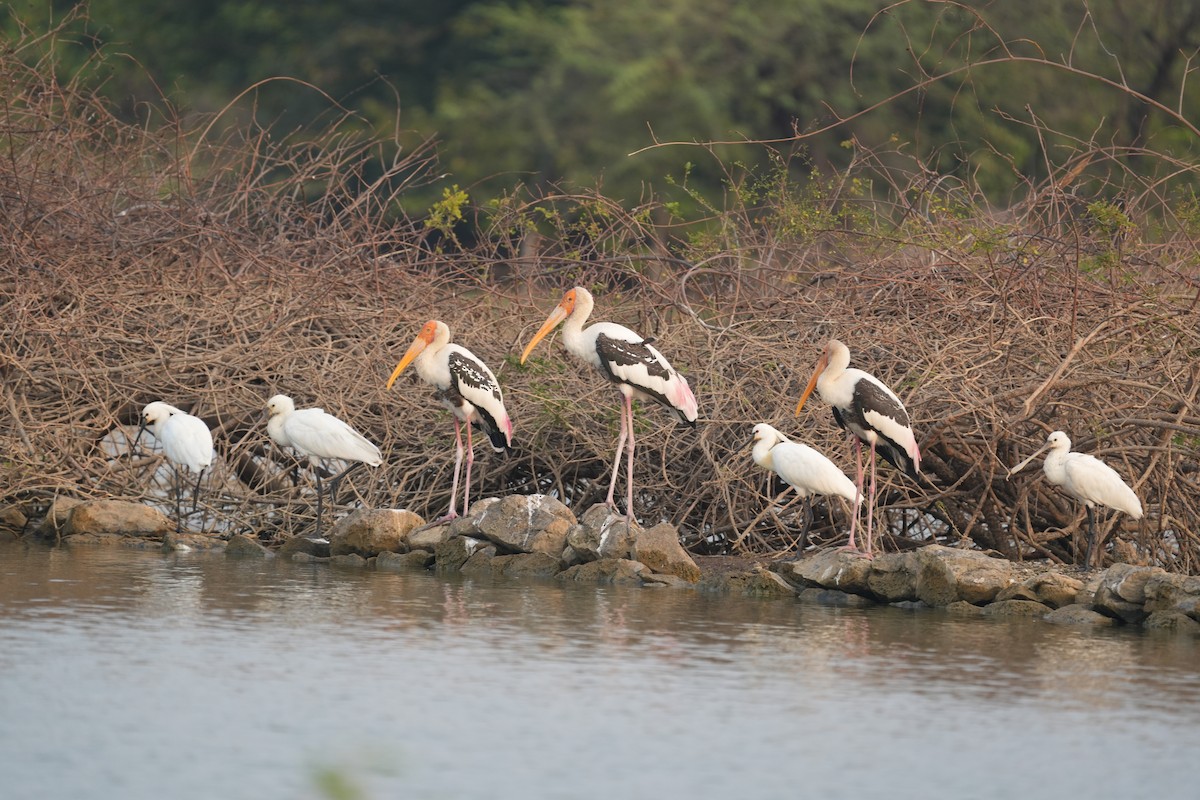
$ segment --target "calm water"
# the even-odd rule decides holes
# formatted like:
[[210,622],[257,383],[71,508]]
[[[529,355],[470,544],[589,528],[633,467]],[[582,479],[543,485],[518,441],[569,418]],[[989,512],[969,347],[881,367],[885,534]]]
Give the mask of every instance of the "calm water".
[[1196,798],[1200,741],[1200,646],[1190,639],[1130,632],[1085,632],[1033,622],[962,621],[929,612],[844,610],[671,591],[475,582],[415,574],[379,574],[284,562],[246,563],[211,555],[33,548],[0,546],[0,796],[7,798],[320,798],[331,775],[372,798],[1026,798],[1050,796]]

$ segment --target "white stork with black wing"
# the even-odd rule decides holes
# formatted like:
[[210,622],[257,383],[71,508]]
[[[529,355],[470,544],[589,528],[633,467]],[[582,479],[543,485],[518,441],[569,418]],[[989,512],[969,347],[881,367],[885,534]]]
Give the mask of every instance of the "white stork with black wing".
[[501,452],[511,449],[513,426],[505,407],[499,383],[492,371],[468,349],[450,342],[450,330],[446,324],[436,319],[425,324],[404,355],[387,382],[388,389],[415,359],[417,375],[425,382],[435,388],[434,398],[452,413],[455,425],[456,443],[456,456],[450,506],[446,519],[455,518],[458,480],[463,458],[463,447],[460,423],[467,427],[467,463],[462,513],[468,513],[473,453],[472,424],[479,426],[488,436],[494,451]]
[[583,287],[575,287],[567,292],[526,347],[521,358],[523,364],[535,346],[559,324],[563,322],[563,343],[569,352],[597,369],[618,388],[624,398],[620,433],[606,502],[610,507],[614,505],[614,491],[622,449],[627,444],[627,516],[633,520],[633,462],[634,444],[632,399],[652,400],[670,410],[681,423],[694,425],[698,416],[697,402],[686,380],[649,341],[628,328],[614,323],[602,322],[583,327],[594,306],[593,296]]
[[[836,422],[854,438],[856,447],[856,488],[861,496],[864,477],[862,462],[862,443],[870,446],[869,464],[871,477],[868,493],[866,554],[871,554],[874,497],[876,489],[876,451],[896,467],[918,482],[921,458],[908,413],[903,404],[894,392],[872,375],[862,370],[849,368],[850,352],[844,343],[832,338],[827,344],[796,407],[797,416],[815,387],[822,399],[832,407]],[[849,546],[854,549],[853,526]]]

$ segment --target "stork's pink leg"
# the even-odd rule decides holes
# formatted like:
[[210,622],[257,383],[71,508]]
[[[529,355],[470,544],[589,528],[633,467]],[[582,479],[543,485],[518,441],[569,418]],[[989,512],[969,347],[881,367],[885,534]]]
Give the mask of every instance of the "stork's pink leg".
[[856,459],[856,477],[855,482],[856,494],[848,543],[846,548],[852,550],[856,549],[855,540],[855,536],[858,517],[858,511],[861,505],[863,482],[863,473],[861,455],[861,442],[856,436],[850,435],[854,446]]
[[869,461],[870,471],[870,481],[868,497],[867,536],[867,544],[866,551],[867,555],[872,555],[873,539],[873,514],[874,500],[876,492],[876,449],[875,442],[872,441],[870,449]]
[[632,410],[632,398],[626,395],[624,412],[627,417],[628,440],[627,445],[627,505],[626,510],[627,520],[630,524],[635,521],[633,506],[634,484],[633,466],[634,446],[634,424]]
[[469,420],[465,424],[467,432],[466,474],[465,478],[463,512],[464,515],[469,514],[469,500],[473,459],[472,427]]
[[456,505],[457,497],[457,489],[463,453],[463,448],[460,427],[460,423],[456,415],[453,419],[455,427],[456,441],[456,457],[452,485],[450,509],[445,519],[453,519],[457,517]]
[[606,504],[611,508],[615,507],[614,498],[615,484],[623,450],[628,432],[626,418],[622,407],[621,416],[621,428],[612,469],[612,473],[606,501]]

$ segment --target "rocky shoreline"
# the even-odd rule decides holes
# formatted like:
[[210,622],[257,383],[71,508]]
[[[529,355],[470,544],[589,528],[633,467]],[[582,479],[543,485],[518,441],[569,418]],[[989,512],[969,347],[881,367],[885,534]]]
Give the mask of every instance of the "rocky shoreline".
[[0,540],[24,538],[65,546],[112,545],[173,550],[220,550],[233,557],[285,557],[293,560],[381,570],[432,569],[485,577],[550,578],[562,581],[683,588],[778,597],[795,596],[801,601],[848,607],[884,604],[945,609],[948,613],[986,617],[1035,617],[1054,623],[1097,626],[1130,625],[1200,636],[1200,577],[1175,574],[1156,567],[1117,563],[1099,572],[1035,562],[1016,563],[978,551],[935,545],[868,558],[842,550],[821,550],[794,560],[765,563],[730,557],[691,557],[679,544],[678,530],[665,522],[644,530],[598,504],[579,517],[553,497],[513,495],[477,501],[466,517],[430,523],[408,510],[358,510],[337,521],[327,541],[293,537],[272,550],[244,533],[225,539],[201,533],[173,534],[171,520],[152,507],[123,501],[58,499],[41,522],[32,527],[18,508],[0,509]]

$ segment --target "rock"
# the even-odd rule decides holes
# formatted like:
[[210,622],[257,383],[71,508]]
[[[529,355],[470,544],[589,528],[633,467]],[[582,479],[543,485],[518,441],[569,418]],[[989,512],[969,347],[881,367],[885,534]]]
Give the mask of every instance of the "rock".
[[489,545],[476,550],[462,565],[460,571],[464,576],[477,577],[489,577],[494,575],[492,563],[496,557],[497,549],[494,545]]
[[1188,576],[1163,572],[1149,576],[1143,589],[1144,597],[1144,608],[1150,612],[1174,610],[1188,611],[1195,608],[1200,597],[1200,576]]
[[1091,607],[1094,601],[1095,595],[1099,588],[1102,580],[1102,575],[1098,574],[1086,579],[1076,596],[1074,604],[1082,605],[1087,607]]
[[1001,590],[995,597],[995,602],[1010,600],[1023,600],[1041,603],[1051,608],[1058,608],[1073,603],[1083,585],[1081,581],[1065,576],[1060,573],[1051,571],[1034,575],[1017,584],[1011,585]]
[[219,537],[205,534],[194,534],[184,533],[178,534],[168,533],[163,536],[161,548],[164,552],[213,551],[220,551],[225,549],[227,543]]
[[1093,608],[1103,614],[1132,623],[1139,623],[1151,613],[1144,608],[1146,599],[1145,588],[1151,578],[1166,573],[1159,567],[1142,567],[1125,564],[1114,564],[1102,573],[1092,602]]
[[867,585],[868,591],[885,602],[894,603],[918,598],[917,585],[918,563],[914,551],[905,553],[888,553],[879,555],[870,561],[870,570],[867,576]]
[[983,616],[1001,618],[1022,617],[1041,618],[1045,616],[1050,609],[1041,602],[1021,599],[1011,599],[990,603],[982,608]]
[[607,559],[626,559],[631,555],[634,542],[643,534],[642,529],[635,523],[629,523],[626,517],[617,514],[603,504],[595,504],[585,512],[576,525],[571,526],[566,537],[566,543],[573,551],[573,557],[588,561]]
[[10,532],[18,536],[23,534],[28,523],[28,518],[18,504],[6,504],[0,507],[0,531],[5,531]]
[[858,594],[853,594],[835,589],[829,589],[814,587],[809,587],[801,591],[798,595],[798,599],[802,602],[825,606],[847,608],[863,608],[875,605],[874,601],[868,597]]
[[959,600],[951,603],[945,607],[946,612],[954,616],[965,617],[982,617],[984,614],[984,608],[963,600]]
[[761,597],[795,597],[797,593],[795,586],[776,573],[757,566],[753,569],[748,571],[724,573],[707,577],[700,585],[704,590]]
[[649,569],[641,562],[625,559],[602,559],[570,567],[556,576],[558,580],[585,583],[625,585],[643,585],[642,574]]
[[278,554],[286,558],[298,553],[307,553],[319,558],[329,557],[331,553],[330,543],[326,540],[309,538],[297,535],[287,539],[279,549]]
[[641,531],[635,538],[632,552],[634,559],[644,564],[655,572],[674,575],[692,583],[700,580],[700,569],[679,542],[679,536],[677,528],[669,523],[660,523],[648,529]]
[[426,550],[413,550],[407,553],[401,554],[390,552],[382,552],[375,559],[375,569],[380,571],[397,572],[428,569],[434,563],[434,554]]
[[270,551],[259,543],[257,539],[244,534],[236,534],[228,540],[225,550],[226,555],[231,557],[254,558],[266,558],[272,555]]
[[645,587],[659,587],[689,589],[695,588],[695,584],[673,575],[660,573],[643,572],[642,575]]
[[446,541],[451,537],[452,525],[448,523],[434,523],[414,529],[407,537],[409,549],[427,551],[431,554],[435,552],[438,545]]
[[1200,622],[1195,621],[1186,614],[1177,611],[1161,610],[1152,612],[1142,623],[1144,628],[1154,630],[1168,631],[1177,633],[1200,634]]
[[786,578],[799,585],[839,590],[854,594],[866,594],[870,591],[868,587],[868,576],[871,570],[871,561],[858,554],[846,550],[829,549],[821,551],[810,557],[780,564],[779,571]]
[[977,604],[992,602],[1001,590],[1016,582],[1013,566],[1010,562],[992,558],[983,553],[938,545],[929,545],[914,552],[917,564],[916,581],[916,595],[929,606],[946,606],[958,599]]
[[392,509],[359,509],[338,522],[330,535],[330,556],[356,554],[365,557],[375,556],[382,552],[404,552],[408,551],[407,536],[410,531],[424,524],[424,520],[412,511]]
[[1045,614],[1043,619],[1049,622],[1057,624],[1080,625],[1087,625],[1101,627],[1114,625],[1114,620],[1080,604],[1070,604]]
[[477,535],[494,543],[504,552],[545,553],[557,559],[561,556],[569,531],[576,521],[573,513],[557,499],[544,495],[510,495],[491,503],[478,502],[471,512]]
[[368,563],[367,559],[360,555],[355,553],[348,553],[331,556],[327,563],[341,567],[361,569],[367,567]]
[[331,557],[320,557],[304,552],[295,552],[290,555],[290,560],[297,563],[328,563]]
[[160,537],[174,529],[174,523],[159,510],[143,504],[116,500],[94,500],[79,503],[71,508],[62,532],[65,537],[84,535],[102,536],[106,535],[136,537]]
[[495,550],[495,546],[478,539],[466,536],[452,536],[451,538],[435,547],[435,565],[438,570],[459,570],[468,559],[477,551],[485,547],[490,547],[493,554]]
[[493,562],[493,570],[506,578],[547,578],[555,576],[563,569],[560,560],[545,553],[533,552],[497,556]]
[[71,510],[84,501],[72,497],[58,496],[54,500],[47,512],[46,516],[35,530],[34,535],[39,538],[56,540],[62,536]]

